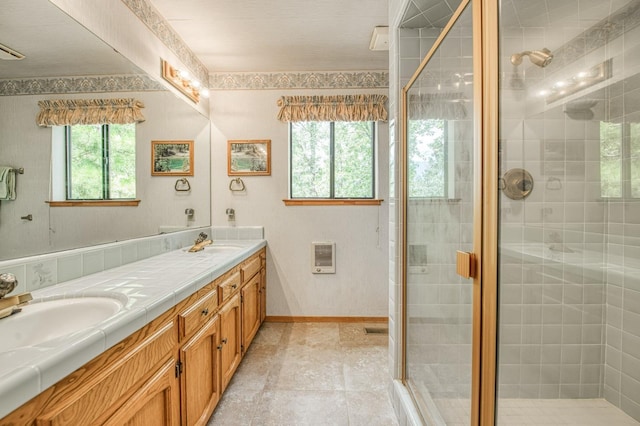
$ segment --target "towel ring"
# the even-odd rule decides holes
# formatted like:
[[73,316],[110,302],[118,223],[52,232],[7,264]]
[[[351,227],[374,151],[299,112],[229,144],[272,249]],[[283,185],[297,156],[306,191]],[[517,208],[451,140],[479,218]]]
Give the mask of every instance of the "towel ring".
[[229,186],[229,190],[233,192],[240,192],[245,191],[246,188],[244,183],[242,179],[238,177],[239,178],[232,179],[230,182]]
[[181,192],[186,192],[191,190],[190,184],[188,180],[185,178],[180,178],[182,179],[177,179],[177,180],[174,187],[176,191]]

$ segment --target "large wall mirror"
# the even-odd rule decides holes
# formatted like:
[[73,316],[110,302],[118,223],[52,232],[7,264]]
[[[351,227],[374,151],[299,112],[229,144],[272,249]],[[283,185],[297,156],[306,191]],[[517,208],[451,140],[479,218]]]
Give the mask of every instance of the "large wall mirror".
[[[24,55],[22,60],[0,60],[0,165],[24,169],[24,174],[16,175],[16,200],[0,200],[0,260],[9,259],[152,235],[177,229],[210,225],[210,120],[198,112],[189,102],[168,91],[108,45],[46,0],[5,0],[0,14],[0,43]],[[105,98],[134,98],[144,104],[145,121],[135,125],[135,153],[136,198],[141,200],[137,207],[51,207],[48,202],[52,199],[52,166],[57,154],[52,151],[52,128],[37,126],[38,101],[50,99],[101,99]],[[193,140],[193,176],[152,176],[151,153],[152,141]],[[178,179],[187,178],[190,190],[186,191],[183,183],[176,185]],[[193,209],[194,214],[186,214],[188,209]]]

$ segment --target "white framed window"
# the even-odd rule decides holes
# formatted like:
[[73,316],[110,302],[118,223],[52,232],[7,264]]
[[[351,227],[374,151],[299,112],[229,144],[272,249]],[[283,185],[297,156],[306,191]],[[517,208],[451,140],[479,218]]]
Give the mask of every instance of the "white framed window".
[[130,124],[99,124],[54,126],[53,131],[53,186],[53,199],[57,201],[96,200],[128,200],[136,198],[136,152],[135,123]]
[[376,127],[374,121],[301,121],[289,123],[290,157],[289,177],[290,181],[290,199],[374,199],[376,192]]
[[409,198],[435,198],[450,199],[455,198],[454,183],[453,159],[455,158],[454,147],[449,136],[452,131],[452,123],[443,119],[416,119],[408,121],[408,140],[407,144],[409,193]]
[[640,123],[627,123],[600,122],[600,171],[601,197],[608,199],[632,199],[640,198]]

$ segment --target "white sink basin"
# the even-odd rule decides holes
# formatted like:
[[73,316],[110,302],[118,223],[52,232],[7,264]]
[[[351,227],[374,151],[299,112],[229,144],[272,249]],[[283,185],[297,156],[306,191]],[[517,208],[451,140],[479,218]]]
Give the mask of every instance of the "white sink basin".
[[76,297],[78,298],[60,299],[31,303],[22,307],[22,311],[11,316],[0,320],[0,352],[8,351],[27,346],[35,346],[66,335],[82,330],[97,324],[111,317],[121,310],[123,305],[119,300],[109,297]]

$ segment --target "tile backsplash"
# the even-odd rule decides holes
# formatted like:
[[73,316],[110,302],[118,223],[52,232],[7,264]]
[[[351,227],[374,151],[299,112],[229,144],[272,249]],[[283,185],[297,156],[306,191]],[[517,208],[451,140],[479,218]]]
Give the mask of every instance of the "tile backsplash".
[[263,227],[258,226],[236,227],[219,227],[204,227],[129,240],[46,254],[15,259],[0,261],[0,273],[13,273],[18,281],[18,287],[11,293],[16,294],[33,291],[74,279],[120,266],[167,252],[192,245],[200,232],[205,232],[214,240],[256,240],[264,238]]

